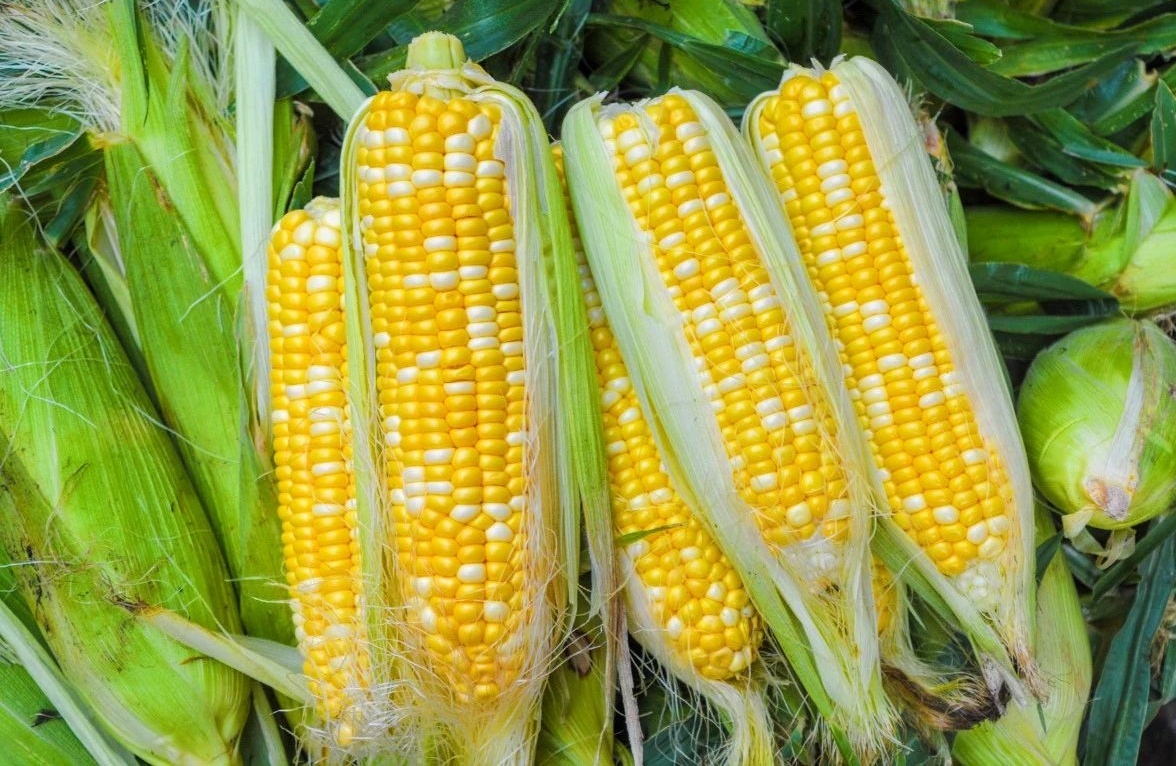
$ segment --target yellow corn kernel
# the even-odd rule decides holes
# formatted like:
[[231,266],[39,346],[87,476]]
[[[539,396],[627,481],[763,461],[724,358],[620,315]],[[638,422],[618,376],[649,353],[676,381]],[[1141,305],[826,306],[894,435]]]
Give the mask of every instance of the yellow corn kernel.
[[272,429],[287,582],[290,589],[297,638],[311,690],[340,744],[347,744],[355,733],[354,703],[368,683],[368,659],[365,648],[364,599],[361,576],[346,386],[347,362],[343,311],[340,218],[337,201],[318,197],[304,209],[288,213],[275,225],[268,247],[267,296],[271,360]]

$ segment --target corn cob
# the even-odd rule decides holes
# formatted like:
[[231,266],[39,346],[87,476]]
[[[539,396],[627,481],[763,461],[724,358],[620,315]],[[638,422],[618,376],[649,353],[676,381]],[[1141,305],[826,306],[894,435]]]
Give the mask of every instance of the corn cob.
[[269,244],[267,290],[272,390],[272,430],[286,573],[294,612],[295,630],[312,694],[319,702],[318,714],[331,725],[333,738],[340,746],[348,746],[362,724],[357,718],[368,680],[364,603],[350,443],[349,410],[346,393],[347,353],[343,306],[340,216],[337,201],[318,197],[303,210],[290,212],[276,224]]
[[[675,488],[726,552],[814,702],[831,723],[844,753],[874,757],[883,749],[892,714],[881,688],[867,555],[871,498],[859,473],[869,460],[858,440],[839,441],[839,424],[853,417],[832,360],[820,352],[821,315],[784,254],[791,239],[770,192],[727,118],[707,99],[689,91],[678,91],[632,107],[589,101],[573,107],[563,128],[569,180],[586,253],[633,387]],[[649,540],[630,543],[628,555],[640,559],[651,547]],[[785,305],[780,296],[799,297]]]
[[[858,420],[865,432],[891,513],[882,530],[901,529],[906,536],[892,535],[965,625],[977,647],[1012,679],[1006,652],[1024,669],[1030,668],[1028,634],[1032,609],[1032,506],[1028,473],[999,358],[964,268],[966,263],[948,221],[916,127],[898,87],[880,67],[864,59],[852,59],[819,73],[793,66],[777,92],[762,95],[750,105],[743,126],[774,181],[838,349]],[[888,562],[901,569],[902,557]]]
[[207,520],[168,435],[90,293],[61,256],[40,246],[23,211],[2,203],[0,211],[0,397],[0,495],[0,541],[13,565],[23,598],[30,604],[55,658],[100,722],[128,749],[152,764],[238,764],[237,741],[248,710],[248,688],[243,676],[183,646],[136,619],[132,609],[160,605],[210,629],[241,632],[227,571]]
[[[575,288],[566,223],[547,141],[535,110],[517,90],[497,83],[465,58],[455,38],[429,33],[413,41],[407,69],[392,76],[392,88],[375,96],[355,117],[345,151],[344,218],[359,221],[357,244],[366,283],[358,299],[370,313],[377,410],[374,414],[385,473],[394,592],[385,594],[398,608],[391,639],[412,662],[400,662],[400,672],[413,680],[416,709],[445,732],[425,747],[450,752],[455,758],[500,763],[526,760],[532,744],[544,670],[552,663],[575,587],[580,500],[571,480],[570,455],[556,453],[581,416],[566,408],[556,351],[566,342],[559,329],[563,308],[552,301],[560,279]],[[366,385],[365,371],[356,365],[351,377]],[[361,519],[367,493],[359,488]]]
[[[711,680],[726,680],[746,672],[756,656],[763,629],[739,574],[675,491],[659,459],[657,447],[628,378],[628,374],[604,312],[580,242],[575,221],[570,224],[581,284],[588,308],[608,458],[615,529],[617,536],[641,538],[621,552],[627,568],[636,581],[628,599],[643,598],[644,603],[633,611],[650,614],[656,626],[641,626],[664,632],[672,644],[677,668],[691,667],[694,673]],[[556,146],[556,161],[562,175],[562,149]]]
[[[565,182],[563,186],[578,274],[587,307],[608,465],[614,534],[621,540],[636,540],[617,552],[626,581],[625,592],[632,636],[674,674],[720,707],[732,725],[730,757],[740,763],[754,762],[756,749],[766,745],[768,739],[764,705],[748,675],[763,638],[762,625],[740,576],[703,526],[674,490],[636,396],[603,309],[580,240]],[[553,146],[557,170],[564,182],[563,149]]]

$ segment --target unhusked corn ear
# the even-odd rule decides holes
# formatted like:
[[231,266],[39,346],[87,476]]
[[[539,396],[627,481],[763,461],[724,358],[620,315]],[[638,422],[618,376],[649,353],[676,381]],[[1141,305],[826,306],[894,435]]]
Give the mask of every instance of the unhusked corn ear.
[[896,83],[875,63],[860,58],[842,61],[823,73],[791,67],[778,90],[752,102],[744,126],[776,185],[838,349],[860,427],[864,430],[889,507],[889,518],[922,553],[914,560],[951,591],[950,602],[974,626],[982,613],[1021,661],[1027,661],[1032,572],[1032,504],[1027,468],[999,358],[965,268],[966,262],[952,231],[914,120]]
[[369,662],[364,617],[364,600],[352,462],[347,381],[347,350],[344,312],[340,214],[337,200],[319,197],[304,208],[284,215],[273,229],[268,249],[267,291],[271,372],[272,432],[286,575],[294,617],[296,636],[312,694],[338,745],[348,745],[357,733],[359,702],[367,687]]
[[375,95],[354,120],[347,151],[344,206],[357,221],[374,349],[377,431],[383,452],[395,592],[386,594],[397,616],[397,639],[411,656],[404,666],[465,757],[505,762],[526,752],[534,732],[532,714],[565,621],[569,587],[566,566],[574,569],[576,534],[564,535],[564,524],[579,529],[564,459],[556,454],[563,418],[557,355],[561,342],[548,282],[566,268],[571,279],[570,243],[548,145],[535,109],[516,89],[497,83],[466,58],[455,38],[431,33],[412,42],[407,69],[392,76],[392,89]]
[[803,291],[784,251],[791,239],[768,186],[726,116],[706,98],[687,90],[631,106],[584,102],[571,110],[563,131],[570,185],[586,253],[632,385],[661,451],[661,460],[686,506],[695,509],[740,574],[764,620],[784,648],[811,697],[837,729],[846,730],[861,755],[876,755],[893,720],[879,676],[876,626],[866,562],[872,497],[858,474],[868,468],[868,457],[856,439],[843,446],[838,433],[852,416],[833,358],[820,351],[821,318],[814,295]]
[[0,389],[0,546],[57,662],[100,723],[137,756],[152,764],[239,764],[238,739],[248,713],[249,685],[242,675],[164,635],[132,612],[155,607],[171,611],[209,630],[240,633],[241,625],[229,574],[204,511],[173,444],[138,377],[89,290],[63,256],[47,249],[35,235],[30,213],[0,199]]
[[[682,672],[689,668],[708,680],[723,681],[745,673],[755,659],[762,636],[762,625],[737,571],[672,486],[645,418],[604,311],[573,220],[570,224],[580,282],[587,306],[607,453],[615,533],[621,539],[638,538],[620,550],[630,579],[627,596],[638,623],[633,636],[646,646],[670,645],[676,671]],[[553,147],[561,177],[563,170],[562,146]]]

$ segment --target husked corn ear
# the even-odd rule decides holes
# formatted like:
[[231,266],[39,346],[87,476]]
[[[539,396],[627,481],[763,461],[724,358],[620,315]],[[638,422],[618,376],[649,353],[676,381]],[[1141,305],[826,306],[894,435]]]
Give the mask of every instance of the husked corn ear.
[[[634,394],[617,425],[651,424],[666,471],[685,506],[701,514],[702,526],[720,544],[817,705],[833,724],[834,736],[850,732],[842,747],[872,758],[883,746],[893,714],[881,690],[876,625],[866,564],[871,497],[858,473],[868,469],[868,457],[856,438],[842,446],[839,433],[852,416],[833,358],[820,352],[821,319],[814,296],[793,289],[800,283],[782,250],[791,239],[775,208],[772,192],[724,114],[698,93],[674,90],[666,96],[631,106],[584,102],[571,110],[563,132],[570,184],[587,256]],[[653,455],[624,492],[640,496],[660,457]],[[642,539],[629,553],[643,553],[654,541]],[[614,382],[616,395],[628,391]],[[600,169],[611,164],[612,178]]]
[[574,290],[574,268],[558,184],[545,135],[533,106],[517,90],[496,82],[466,59],[456,38],[431,32],[412,42],[407,69],[392,76],[390,89],[372,98],[354,119],[346,148],[344,209],[359,222],[356,246],[362,249],[363,303],[370,316],[380,468],[384,473],[394,592],[386,593],[407,674],[425,716],[435,716],[461,758],[503,763],[521,758],[533,747],[535,711],[575,587],[579,497],[568,455],[559,455],[560,440],[578,427],[561,379],[562,309],[552,302],[554,290]]
[[352,458],[347,387],[347,351],[343,304],[340,216],[338,201],[319,197],[302,210],[288,212],[273,229],[268,249],[267,291],[271,364],[272,431],[287,584],[290,588],[296,635],[310,689],[339,744],[348,745],[356,733],[358,700],[368,682],[368,659]]
[[880,67],[863,59],[850,59],[819,73],[793,66],[777,92],[763,95],[750,108],[744,124],[773,178],[836,343],[860,426],[865,432],[893,520],[958,593],[954,603],[998,617],[992,621],[1013,645],[1024,651],[1032,561],[1032,507],[1025,459],[996,352],[940,199],[914,123],[897,86]]
[[[424,646],[461,701],[493,700],[519,677],[528,647],[516,640],[528,595],[535,596],[537,583],[528,583],[522,559],[526,549],[524,453],[524,342],[515,252],[514,223],[508,208],[504,166],[493,150],[501,122],[500,107],[460,98],[447,101],[402,91],[377,95],[365,119],[369,146],[360,149],[360,213],[372,221],[363,227],[364,242],[378,251],[367,262],[375,336],[380,412],[392,456],[389,477],[396,549],[407,586],[402,594],[424,633]],[[369,182],[374,170],[382,171],[382,181]],[[401,180],[389,180],[388,173],[405,173]]]
[[[615,532],[621,538],[640,536],[621,550],[631,579],[627,587],[628,597],[638,615],[649,615],[655,625],[647,626],[639,616],[634,636],[646,646],[669,643],[677,669],[691,668],[705,679],[724,681],[746,672],[755,659],[763,636],[761,623],[738,572],[671,485],[605,315],[573,219],[571,229],[581,287],[587,304],[606,444]],[[553,148],[561,177],[563,170],[562,146]]]
[[[756,510],[755,519],[767,540],[785,550],[820,533],[820,540],[838,542],[844,535],[848,504],[846,483],[837,456],[827,448],[823,434],[835,431],[827,406],[804,371],[776,294],[696,115],[683,98],[670,95],[647,109],[648,115],[671,140],[648,142],[639,130],[637,115],[621,114],[611,124],[616,143],[615,169],[636,221],[656,239],[657,266],[665,286],[681,316],[704,391],[712,404],[739,492]],[[825,577],[837,564],[827,545],[805,549],[814,578]]]

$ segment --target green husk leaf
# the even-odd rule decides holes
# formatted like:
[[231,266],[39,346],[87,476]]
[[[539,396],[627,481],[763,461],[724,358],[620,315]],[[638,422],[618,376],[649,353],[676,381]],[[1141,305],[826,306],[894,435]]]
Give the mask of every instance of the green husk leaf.
[[349,120],[363,102],[366,94],[374,92],[375,88],[368,83],[359,84],[337,64],[332,56],[281,0],[238,0],[238,5],[267,35],[281,54],[318,95],[342,120]]
[[10,606],[5,599],[0,599],[0,707],[0,735],[3,739],[6,758],[22,766],[56,766],[63,763],[108,766],[125,766],[134,762],[134,756],[96,726],[92,715],[78,702],[76,693],[29,624],[33,617],[22,600],[13,598],[16,603]]
[[808,61],[814,58],[827,65],[838,52],[841,46],[841,4],[832,0],[803,0],[799,2],[788,0],[767,0],[764,6],[764,16],[765,28],[788,59],[794,61]]
[[720,43],[712,42],[642,18],[593,13],[589,17],[589,24],[596,27],[630,29],[645,33],[663,42],[689,58],[708,74],[708,80],[696,81],[692,84],[709,91],[714,91],[727,102],[735,100],[745,101],[777,81],[782,70],[782,63],[777,59],[728,47]]
[[1155,103],[1151,121],[1152,168],[1158,173],[1167,175],[1176,171],[1176,118],[1176,97],[1166,82],[1160,80],[1156,85]]
[[993,315],[988,316],[988,325],[994,331],[1012,334],[1059,336],[1093,324],[1108,316],[1114,316],[1116,304],[1110,304],[1111,310],[1091,315],[1052,316],[1048,315],[1015,315],[1011,316]]
[[953,159],[956,181],[962,186],[974,186],[982,188],[994,197],[1018,206],[1033,209],[1045,208],[1063,211],[1088,220],[1092,220],[1098,210],[1098,205],[1082,194],[1033,173],[1002,162],[965,142],[953,132],[948,132],[947,139],[949,150]]
[[242,758],[248,766],[286,766],[291,760],[285,749],[274,708],[267,697],[263,686],[255,682],[252,686],[252,714],[248,720],[241,741]]
[[545,64],[537,68],[530,94],[551,135],[558,135],[558,127],[566,111],[578,97],[577,79],[579,62],[583,54],[583,32],[591,6],[591,0],[568,0],[567,6],[560,14],[553,30],[543,35],[538,52],[538,59]]
[[956,19],[936,19],[921,16],[920,20],[929,27],[937,32],[955,47],[960,50],[976,63],[982,66],[988,66],[1001,58],[1002,54],[1001,49],[988,41],[976,36],[971,26]]
[[637,35],[626,45],[609,58],[601,62],[588,78],[592,87],[601,91],[608,91],[614,89],[630,73],[640,60],[648,47],[651,36],[647,35]]
[[251,632],[288,643],[293,642],[293,630],[286,604],[282,565],[280,521],[276,513],[276,488],[266,477],[268,471],[248,429],[250,408],[237,357],[237,301],[224,295],[206,267],[206,260],[180,219],[174,215],[172,202],[133,144],[125,143],[108,146],[105,155],[112,208],[126,270],[127,286],[143,352],[165,422],[176,431],[176,444],[216,531],[240,595],[241,616]]
[[[978,65],[927,23],[901,10],[894,0],[885,0],[882,4],[882,21],[876,31],[876,38],[884,39],[893,56],[897,56],[929,91],[948,102],[972,112],[993,117],[1029,114],[1067,105],[1078,98],[1087,84],[1093,83],[1110,72],[1133,52],[1134,46],[1120,44],[1104,52],[1095,60],[1079,69],[1055,77],[1044,83],[1032,86]],[[1007,60],[1007,54],[994,68]]]
[[1060,109],[1043,111],[1028,119],[1050,133],[1064,153],[1091,163],[1102,164],[1124,168],[1144,167],[1146,163],[1134,155],[1122,149],[1117,145],[1096,135],[1079,120],[1068,111]]
[[[467,0],[455,4],[441,17],[423,28],[453,35],[458,38],[471,61],[481,61],[508,48],[548,22],[557,7],[546,0]],[[378,83],[405,66],[409,47],[401,45],[387,51],[358,59],[357,64],[367,77]]]
[[1131,26],[1110,30],[1090,29],[1056,22],[1039,16],[1018,12],[992,0],[971,0],[958,6],[958,17],[974,26],[979,33],[987,36],[1020,39],[1017,43],[1004,46],[1002,59],[993,66],[993,70],[1010,77],[1047,74],[1096,60],[1118,47],[1128,45],[1135,47],[1139,56],[1149,57],[1163,52],[1176,44],[1176,13],[1159,15]]
[[1104,78],[1069,107],[1070,112],[1096,134],[1102,136],[1112,135],[1130,125],[1149,111],[1151,106],[1151,90],[1156,80],[1156,75],[1149,72],[1144,62],[1137,59],[1122,63],[1113,73]]
[[352,0],[332,0],[307,21],[306,27],[333,57],[338,59],[350,57],[358,53],[398,17],[413,9],[418,0],[388,0],[376,3]]
[[240,223],[235,194],[236,183],[228,138],[232,130],[197,100],[201,86],[192,73],[187,46],[181,45],[176,59],[169,62],[153,38],[154,30],[140,21],[133,0],[116,0],[107,6],[114,43],[122,66],[121,117],[123,132],[131,138],[172,202],[174,211],[202,252],[214,285],[234,301],[242,283],[238,238]]
[[1170,512],[1150,525],[1144,537],[1136,542],[1134,552],[1100,573],[1091,588],[1091,599],[1097,601],[1125,582],[1136,573],[1144,559],[1148,556],[1162,543],[1176,532],[1176,514]]
[[1084,762],[1120,766],[1132,766],[1139,758],[1141,738],[1146,724],[1151,681],[1150,648],[1170,597],[1176,586],[1176,536],[1169,535],[1140,565],[1140,580],[1127,618],[1111,640],[1091,702],[1084,746]]
[[214,659],[252,679],[260,682],[280,693],[309,707],[315,703],[301,676],[302,659],[295,648],[260,638],[229,634],[208,628],[192,621],[175,611],[145,606],[131,609],[135,619],[194,650]]
[[81,125],[68,115],[37,108],[5,110],[0,128],[0,167],[4,170],[0,175],[0,192],[6,191],[22,180],[29,171],[42,163],[59,156],[78,140],[83,131]]
[[1008,301],[1059,301],[1109,304],[1107,312],[1114,311],[1116,301],[1114,296],[1078,278],[1062,273],[1041,269],[1018,263],[972,262],[969,266],[969,273],[975,290],[983,302]]

